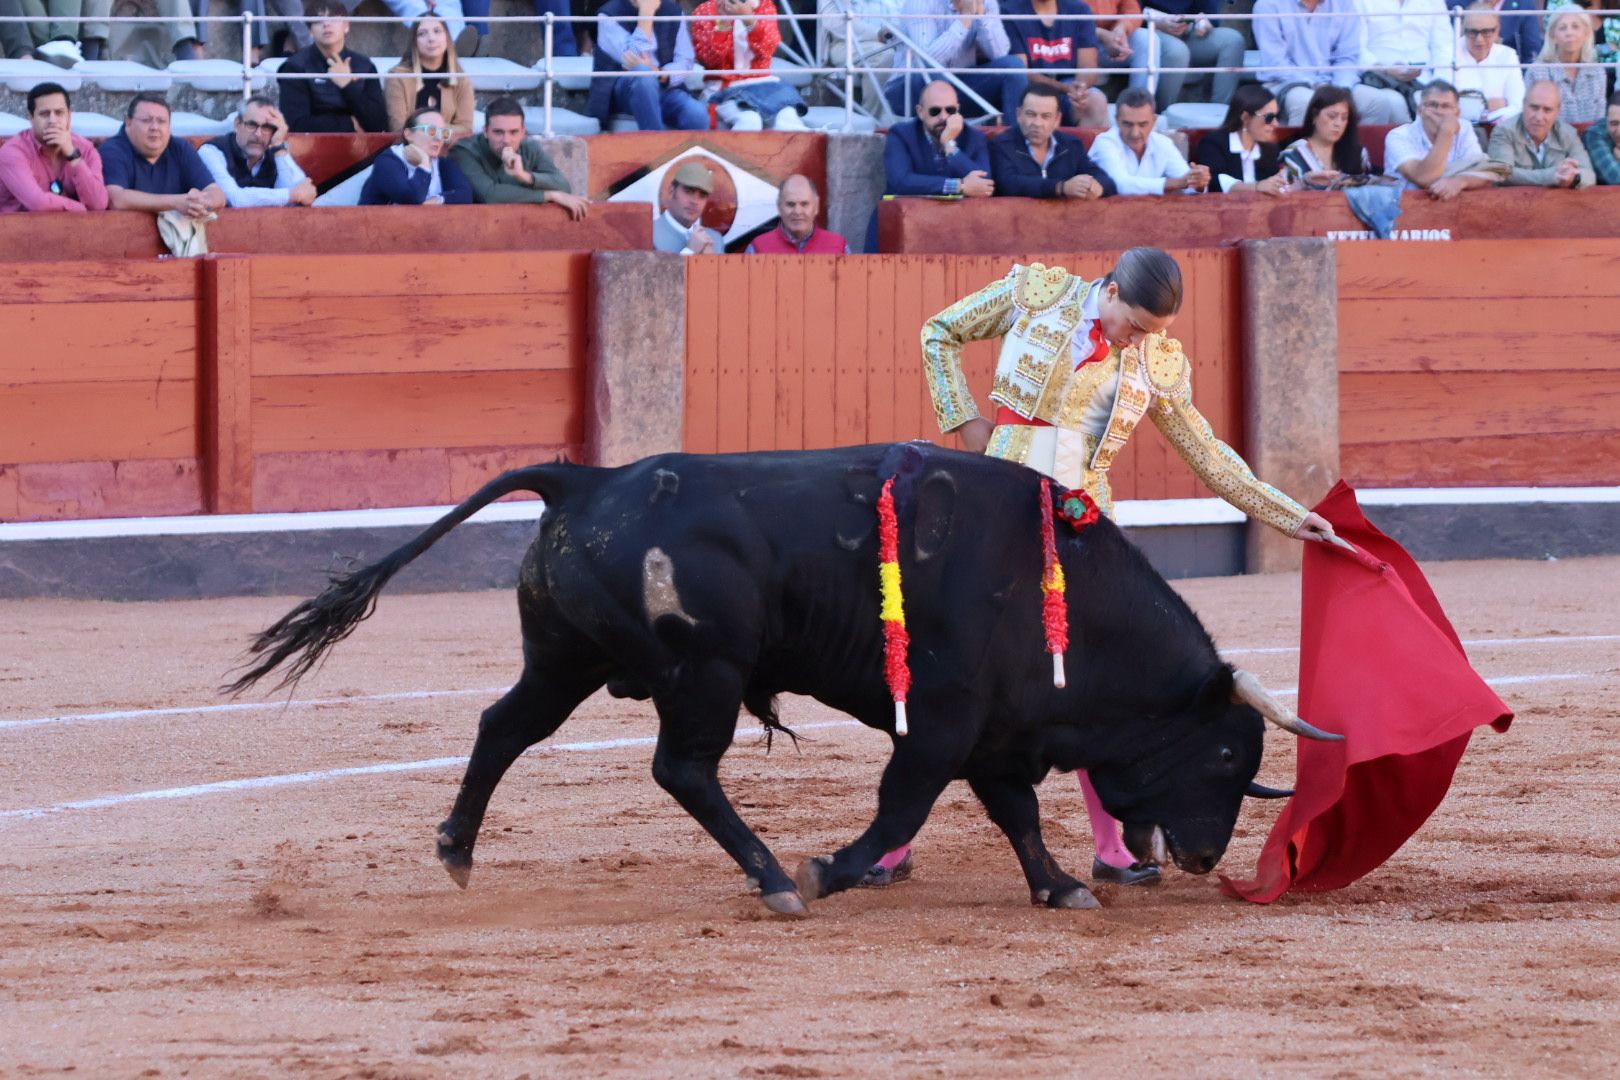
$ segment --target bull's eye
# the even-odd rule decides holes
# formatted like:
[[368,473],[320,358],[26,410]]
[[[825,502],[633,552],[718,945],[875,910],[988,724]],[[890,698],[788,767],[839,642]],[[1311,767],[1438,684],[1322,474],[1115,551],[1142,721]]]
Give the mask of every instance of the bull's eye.
[[1222,747],[1220,750],[1220,756],[1223,764],[1231,764],[1235,759],[1235,753],[1230,747]]

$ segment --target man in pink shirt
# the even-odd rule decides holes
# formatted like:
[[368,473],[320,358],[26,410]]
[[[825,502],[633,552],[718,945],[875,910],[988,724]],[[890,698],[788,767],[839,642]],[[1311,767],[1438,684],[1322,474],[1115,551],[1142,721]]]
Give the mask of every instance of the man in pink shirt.
[[0,147],[0,213],[23,211],[53,211],[76,212],[107,210],[108,202],[99,154],[90,141],[70,133],[71,107],[67,91],[54,82],[36,84],[28,93],[26,100],[32,129],[15,136]]

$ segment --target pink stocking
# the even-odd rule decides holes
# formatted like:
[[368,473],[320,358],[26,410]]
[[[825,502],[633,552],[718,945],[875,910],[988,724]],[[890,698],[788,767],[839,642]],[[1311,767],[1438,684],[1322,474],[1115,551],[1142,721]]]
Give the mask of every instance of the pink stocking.
[[877,862],[876,866],[886,871],[892,870],[897,866],[910,854],[911,844],[906,844],[887,853]]
[[1121,842],[1119,824],[1105,809],[1091,783],[1085,770],[1077,770],[1076,775],[1083,793],[1092,830],[1097,857],[1106,864],[1118,868],[1129,868],[1136,860]]

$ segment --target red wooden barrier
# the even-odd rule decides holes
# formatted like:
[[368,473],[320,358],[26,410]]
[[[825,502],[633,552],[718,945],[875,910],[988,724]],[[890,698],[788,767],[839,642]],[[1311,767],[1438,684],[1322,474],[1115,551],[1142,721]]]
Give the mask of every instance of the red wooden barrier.
[[[695,258],[688,261],[687,317],[686,450],[699,452],[813,448],[922,437],[954,445],[939,433],[921,372],[919,333],[926,318],[1007,272],[1012,257]],[[1177,252],[1187,279],[1188,303],[1173,329],[1194,361],[1196,398],[1215,428],[1235,446],[1242,447],[1238,265],[1236,250]],[[1208,494],[1152,428],[1146,423],[1113,468],[1116,495],[1123,498],[1189,497]],[[980,342],[967,350],[967,374],[983,405],[994,360],[994,345]],[[1044,257],[1088,276],[1107,271],[1118,253]]]

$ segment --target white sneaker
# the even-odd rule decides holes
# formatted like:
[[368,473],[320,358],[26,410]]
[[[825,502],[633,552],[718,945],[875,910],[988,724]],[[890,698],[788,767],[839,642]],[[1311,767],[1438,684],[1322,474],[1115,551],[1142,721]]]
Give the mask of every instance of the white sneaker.
[[54,40],[35,46],[33,52],[40,58],[62,67],[69,68],[83,61],[83,56],[77,44],[68,40]]

